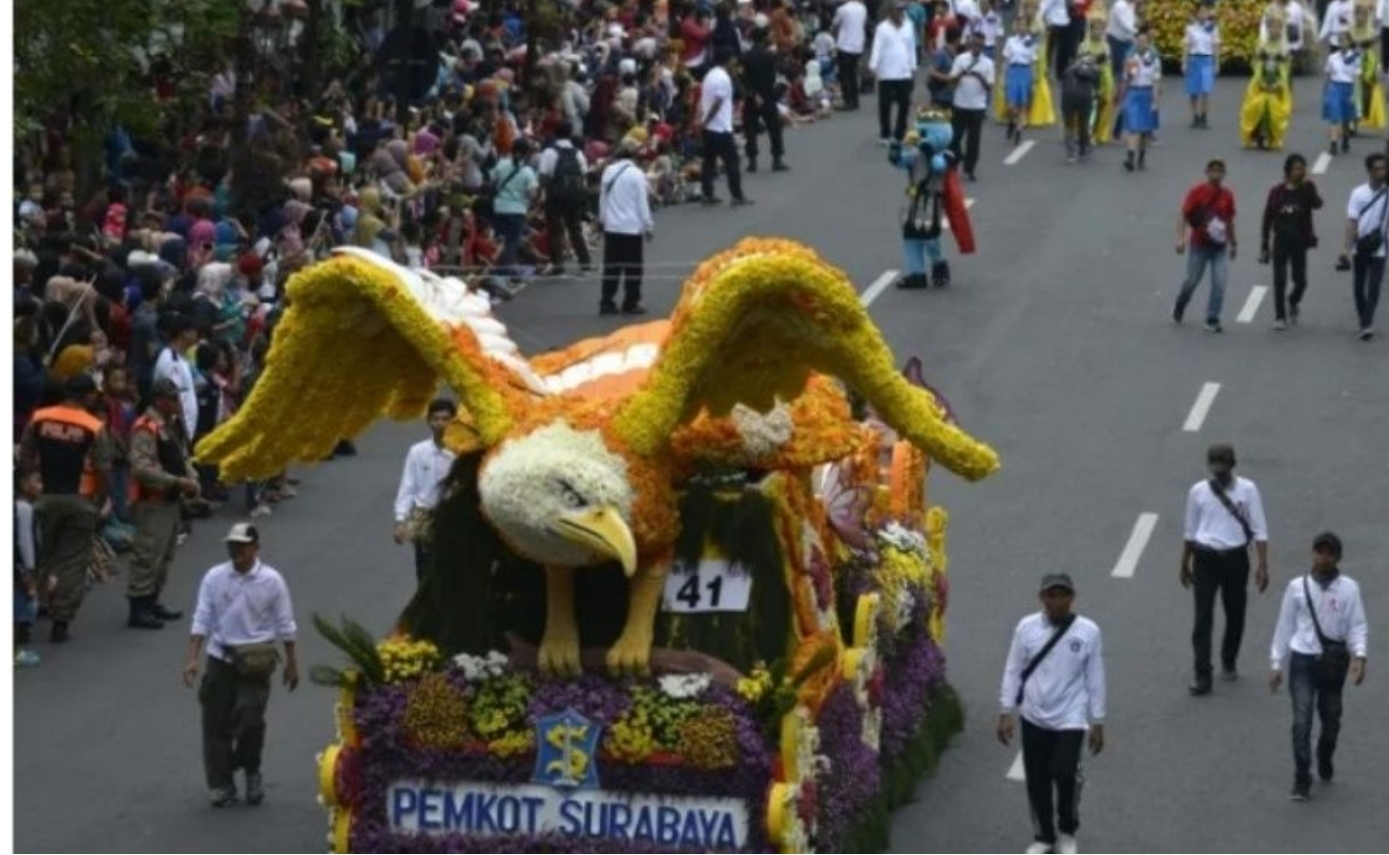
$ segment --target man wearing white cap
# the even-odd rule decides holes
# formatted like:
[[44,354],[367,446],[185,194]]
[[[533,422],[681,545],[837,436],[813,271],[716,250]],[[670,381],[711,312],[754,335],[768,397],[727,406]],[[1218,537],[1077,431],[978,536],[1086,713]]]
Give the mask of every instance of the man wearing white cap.
[[200,656],[206,641],[208,666],[197,691],[202,710],[203,761],[213,808],[233,806],[239,799],[234,777],[237,768],[246,771],[246,803],[257,806],[263,799],[261,759],[265,735],[265,715],[273,674],[280,657],[276,641],[284,645],[283,683],[293,692],[299,681],[295,643],[296,629],[289,589],[279,572],[259,560],[259,534],[254,524],[236,522],[224,539],[231,560],[207,570],[198,592],[183,680],[190,689],[197,683]]

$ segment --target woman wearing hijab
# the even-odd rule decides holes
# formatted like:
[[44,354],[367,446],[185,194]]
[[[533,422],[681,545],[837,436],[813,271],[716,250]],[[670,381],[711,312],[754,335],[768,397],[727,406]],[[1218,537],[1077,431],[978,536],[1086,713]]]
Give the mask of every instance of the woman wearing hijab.
[[235,343],[240,342],[244,336],[245,326],[241,303],[227,292],[233,276],[233,268],[228,262],[212,262],[199,269],[194,299],[193,318],[195,324],[207,338]]

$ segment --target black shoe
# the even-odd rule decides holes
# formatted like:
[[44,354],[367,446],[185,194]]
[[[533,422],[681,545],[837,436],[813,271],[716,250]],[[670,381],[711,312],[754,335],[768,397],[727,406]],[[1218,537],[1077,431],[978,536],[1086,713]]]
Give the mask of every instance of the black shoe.
[[775,173],[782,173],[790,171],[790,167],[783,160],[775,160],[772,167],[772,171]]
[[1188,687],[1189,694],[1194,697],[1204,696],[1210,694],[1212,690],[1212,684],[1208,677],[1204,679],[1199,679]]
[[940,288],[946,287],[950,284],[951,276],[948,262],[943,261],[932,264],[931,278],[931,282],[935,287]]
[[1206,332],[1218,334],[1223,332],[1223,328],[1219,321],[1220,320],[1208,320],[1206,323],[1204,328]]
[[246,801],[248,805],[253,806],[260,805],[264,798],[263,783],[260,772],[246,772]]
[[234,786],[211,790],[210,797],[210,803],[213,808],[223,808],[233,806],[238,803],[238,795]]
[[163,604],[156,601],[150,606],[149,613],[160,620],[168,622],[180,620],[184,615],[181,611],[171,609]]
[[599,311],[599,315],[614,315],[619,314],[619,309],[614,303],[601,303]]
[[1233,666],[1229,666],[1227,667],[1222,667],[1221,678],[1227,682],[1235,682],[1240,678],[1237,669]]
[[643,315],[647,314],[647,309],[639,303],[634,304],[629,304],[622,307],[622,313],[626,315]]
[[1137,168],[1140,170],[1146,170],[1146,152],[1140,151],[1138,155],[1137,164]]
[[129,628],[152,630],[158,630],[163,628],[164,624],[153,612],[149,604],[149,597],[134,597],[130,599],[129,616],[127,622]]
[[1296,802],[1307,802],[1310,798],[1310,784],[1299,782],[1294,785],[1289,795],[1290,800]]
[[753,205],[754,201],[746,197],[740,197],[733,199],[731,205],[735,207]]
[[904,290],[923,289],[928,286],[928,281],[926,275],[922,273],[910,273],[898,280],[897,287]]
[[1133,153],[1131,152],[1127,155],[1123,165],[1124,169],[1129,172],[1133,172],[1135,168],[1135,161]]
[[703,196],[701,199],[701,203],[707,206],[711,206],[721,204],[723,202],[722,198],[715,196]]
[[1172,315],[1173,321],[1179,325],[1183,322],[1185,307],[1183,303],[1179,302],[1174,305]]
[[1325,783],[1331,783],[1334,777],[1334,765],[1331,757],[1318,757],[1318,776],[1321,781]]
[[1299,316],[1299,305],[1293,303],[1289,305],[1289,320],[1291,325],[1295,326],[1298,324]]
[[70,639],[69,623],[65,621],[54,620],[51,626],[49,637],[49,642],[55,644],[67,643]]
[[977,178],[974,172],[967,172],[966,175],[967,180],[971,182],[977,182]]
[[757,171],[757,163],[755,159],[749,156],[745,171],[749,174],[755,174]]

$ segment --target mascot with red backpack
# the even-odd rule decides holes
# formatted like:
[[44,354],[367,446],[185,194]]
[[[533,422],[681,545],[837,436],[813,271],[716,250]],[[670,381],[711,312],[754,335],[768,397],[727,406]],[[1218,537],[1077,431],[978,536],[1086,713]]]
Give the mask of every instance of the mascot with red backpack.
[[[975,243],[954,154],[950,150],[953,132],[949,114],[936,107],[919,112],[915,126],[902,142],[893,142],[889,150],[889,163],[908,172],[909,182],[906,191],[908,203],[902,225],[905,272],[897,285],[901,288],[945,287],[950,281],[950,267],[944,256],[941,237],[946,228],[950,229],[961,254],[968,255],[975,252]],[[926,262],[929,257],[931,267],[928,281]]]

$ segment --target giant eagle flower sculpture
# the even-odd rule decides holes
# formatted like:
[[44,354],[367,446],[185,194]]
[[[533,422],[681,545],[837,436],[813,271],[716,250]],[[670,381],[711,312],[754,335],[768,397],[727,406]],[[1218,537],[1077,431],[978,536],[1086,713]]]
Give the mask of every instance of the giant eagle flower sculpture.
[[778,239],[747,239],[697,268],[669,319],[629,327],[527,360],[491,313],[488,301],[459,282],[405,269],[365,251],[346,249],[295,276],[288,285],[290,305],[276,332],[264,375],[238,413],[198,445],[199,459],[220,464],[226,478],[263,477],[279,471],[291,460],[321,460],[341,437],[353,437],[380,416],[417,418],[442,379],[458,396],[463,410],[450,442],[486,450],[476,479],[482,514],[514,552],[545,567],[547,615],[539,652],[540,667],[550,673],[573,674],[581,667],[572,571],[606,562],[619,561],[629,578],[630,596],[624,628],[606,658],[611,670],[633,674],[648,670],[655,618],[679,526],[677,503],[679,485],[708,458],[726,464],[740,452],[701,436],[743,439],[743,464],[762,469],[812,465],[837,459],[849,450],[852,419],[834,377],[866,399],[880,419],[947,469],[974,481],[998,468],[996,454],[948,420],[934,394],[906,381],[847,277],[801,244]]

